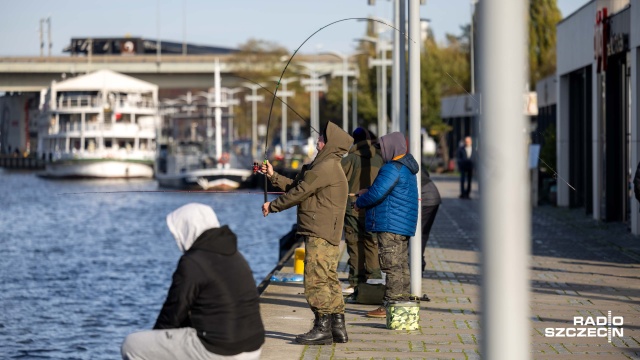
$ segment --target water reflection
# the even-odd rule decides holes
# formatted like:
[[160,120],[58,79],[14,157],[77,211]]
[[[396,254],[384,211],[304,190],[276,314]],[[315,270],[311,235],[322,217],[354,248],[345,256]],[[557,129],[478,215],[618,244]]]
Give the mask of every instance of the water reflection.
[[152,327],[166,294],[180,253],[165,224],[165,215],[188,202],[202,202],[215,210],[221,223],[229,225],[239,238],[239,248],[251,265],[257,284],[277,263],[278,239],[289,231],[295,220],[295,211],[291,210],[264,219],[260,211],[263,200],[262,194],[140,193],[61,195],[65,193],[112,191],[157,190],[157,182],[149,180],[128,180],[66,181],[41,179],[28,172],[11,172],[0,169],[0,254],[2,258],[0,262],[0,348],[5,358],[88,359],[119,359],[119,346],[125,335],[133,331]]

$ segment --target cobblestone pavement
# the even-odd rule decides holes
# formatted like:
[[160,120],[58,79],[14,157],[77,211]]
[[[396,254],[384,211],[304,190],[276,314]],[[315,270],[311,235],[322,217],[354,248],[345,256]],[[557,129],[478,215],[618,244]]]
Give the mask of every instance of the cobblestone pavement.
[[[533,221],[530,298],[532,359],[640,359],[640,238],[629,235],[625,224],[604,224],[595,222],[580,209],[574,210],[551,207],[540,207],[533,210]],[[431,302],[421,302],[420,321],[421,329],[416,331],[392,331],[386,329],[384,319],[366,318],[365,313],[376,306],[348,304],[346,314],[349,343],[329,346],[299,346],[292,342],[294,335],[309,330],[313,316],[306,305],[301,284],[272,284],[262,296],[262,310],[268,337],[263,354],[265,359],[479,359],[479,337],[480,287],[479,283],[480,205],[477,192],[473,192],[470,200],[458,199],[459,184],[456,177],[434,177],[443,198],[427,248],[427,269],[423,274],[423,291],[429,295]],[[552,328],[555,334],[560,329],[587,327],[598,328],[606,325],[573,325],[574,317],[608,317],[608,310],[615,317],[622,317],[623,325],[615,328],[610,344],[605,337],[545,337],[545,329]],[[346,253],[340,265],[341,278],[346,280]]]

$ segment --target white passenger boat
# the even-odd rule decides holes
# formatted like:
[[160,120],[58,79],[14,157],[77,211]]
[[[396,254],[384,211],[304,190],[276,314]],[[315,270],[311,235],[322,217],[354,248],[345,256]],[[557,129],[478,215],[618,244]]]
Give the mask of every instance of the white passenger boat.
[[[178,99],[165,101],[160,110],[162,119],[155,176],[160,186],[182,189],[215,190],[229,190],[250,186],[253,179],[252,159],[249,153],[232,146],[232,117],[227,109],[233,102],[221,88],[220,83],[219,65],[216,60],[214,86],[209,92],[194,96],[190,92]],[[223,116],[226,120],[223,127]]]
[[158,86],[135,78],[108,70],[101,70],[60,82],[53,82],[50,88],[41,92],[41,114],[38,141],[38,156],[49,159],[45,170],[38,175],[49,177],[118,178],[152,178],[156,146]]

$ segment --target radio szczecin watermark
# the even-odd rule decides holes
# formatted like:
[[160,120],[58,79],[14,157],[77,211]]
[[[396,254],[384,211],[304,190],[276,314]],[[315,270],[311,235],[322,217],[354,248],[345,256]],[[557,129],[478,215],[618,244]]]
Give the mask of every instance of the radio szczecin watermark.
[[545,337],[606,337],[610,343],[613,336],[620,337],[624,336],[623,331],[624,320],[622,316],[612,316],[609,310],[607,316],[585,317],[577,316],[573,318],[573,323],[574,327],[556,328],[545,328]]

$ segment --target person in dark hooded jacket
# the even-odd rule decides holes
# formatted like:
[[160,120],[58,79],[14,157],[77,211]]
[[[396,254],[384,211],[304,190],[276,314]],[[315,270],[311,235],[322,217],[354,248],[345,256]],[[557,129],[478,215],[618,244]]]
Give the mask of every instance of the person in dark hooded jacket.
[[286,192],[274,200],[263,204],[262,210],[265,217],[270,213],[283,211],[292,207],[297,206],[297,234],[305,238],[304,287],[307,301],[315,316],[314,325],[310,331],[295,338],[296,343],[311,345],[331,344],[333,342],[346,343],[348,339],[344,317],[344,301],[337,271],[340,254],[339,246],[342,236],[346,203],[348,194],[348,184],[340,162],[352,143],[353,138],[334,123],[328,122],[325,128],[318,137],[317,148],[318,152],[316,157],[309,165],[305,165],[295,179],[290,179],[275,172],[268,161],[262,166],[262,170],[273,185]]
[[340,161],[349,185],[349,199],[346,205],[345,219],[344,223],[345,241],[349,258],[348,262],[349,268],[349,280],[350,288],[356,292],[359,284],[366,283],[368,279],[382,279],[380,268],[377,241],[375,234],[366,231],[365,224],[365,212],[354,212],[351,205],[356,199],[355,195],[360,189],[367,188],[372,184],[384,162],[377,149],[373,145],[368,130],[358,127],[353,132],[354,143],[346,156]]
[[237,248],[237,237],[226,225],[221,227],[212,208],[203,204],[191,203],[178,208],[167,216],[167,224],[183,254],[173,275],[173,280],[164,304],[152,330],[138,332],[128,335],[122,344],[121,351],[123,359],[131,360],[144,359],[154,360],[173,359],[215,359],[226,358],[240,360],[259,359],[265,338],[265,333],[259,309],[259,297],[250,267]]
[[[386,274],[386,288],[384,298],[385,302],[392,300],[408,300],[410,296],[410,280],[408,252],[408,246],[409,238],[415,235],[418,218],[418,203],[417,174],[419,170],[419,165],[411,154],[407,154],[407,147],[404,135],[399,132],[393,132],[380,138],[379,143],[375,145],[380,147],[382,157],[385,162],[370,188],[361,190],[355,205],[354,210],[366,209],[366,227],[368,231],[377,233],[381,270]],[[368,317],[386,317],[386,308],[382,306],[367,313]]]

